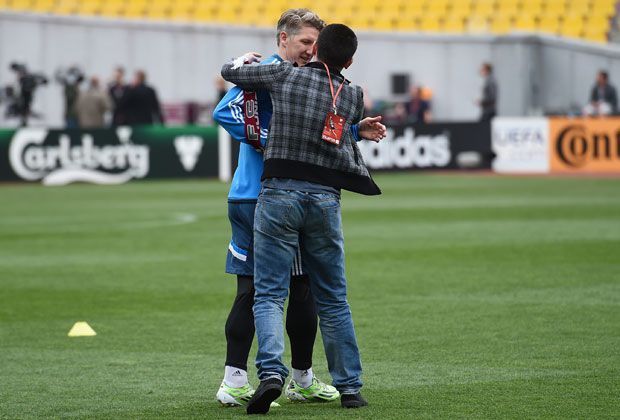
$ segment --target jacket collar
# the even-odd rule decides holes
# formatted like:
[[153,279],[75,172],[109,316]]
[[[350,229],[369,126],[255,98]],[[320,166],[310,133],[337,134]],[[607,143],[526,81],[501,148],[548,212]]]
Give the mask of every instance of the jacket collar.
[[[314,61],[305,65],[304,67],[308,67],[315,68],[325,71],[325,67],[323,63],[318,61]],[[350,83],[350,81],[345,78],[341,73],[340,71],[335,69],[331,67],[329,67],[330,73],[343,79],[344,79],[345,83]]]

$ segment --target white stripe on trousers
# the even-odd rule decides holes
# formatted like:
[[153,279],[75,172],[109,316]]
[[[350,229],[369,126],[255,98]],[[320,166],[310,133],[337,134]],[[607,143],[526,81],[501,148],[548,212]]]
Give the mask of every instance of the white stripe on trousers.
[[301,254],[300,249],[298,248],[294,258],[293,265],[291,272],[293,276],[299,276],[304,274],[303,272]]

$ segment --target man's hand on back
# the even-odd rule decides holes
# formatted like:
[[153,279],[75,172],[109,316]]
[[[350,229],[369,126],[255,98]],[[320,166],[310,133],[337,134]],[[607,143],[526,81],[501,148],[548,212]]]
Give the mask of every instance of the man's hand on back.
[[381,123],[380,122],[382,118],[380,115],[375,117],[367,117],[360,121],[359,126],[359,134],[360,138],[373,141],[378,142],[386,136],[386,126]]
[[240,67],[245,64],[250,64],[256,62],[260,62],[261,57],[263,56],[259,53],[255,52],[249,52],[233,60],[233,69],[236,69]]

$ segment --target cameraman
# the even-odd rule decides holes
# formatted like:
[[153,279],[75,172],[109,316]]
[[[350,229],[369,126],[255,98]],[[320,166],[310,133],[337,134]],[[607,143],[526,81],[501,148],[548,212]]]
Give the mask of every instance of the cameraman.
[[31,108],[35,90],[38,85],[47,84],[47,80],[44,76],[37,74],[30,74],[25,65],[14,62],[15,63],[11,63],[10,68],[17,76],[20,91],[14,112],[20,119],[21,126],[26,126],[28,123],[28,118],[32,115]]

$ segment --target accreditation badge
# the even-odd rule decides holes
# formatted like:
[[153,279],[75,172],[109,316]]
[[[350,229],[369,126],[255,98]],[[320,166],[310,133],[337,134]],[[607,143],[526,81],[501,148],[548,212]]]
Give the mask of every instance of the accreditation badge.
[[345,119],[342,117],[332,112],[327,114],[322,135],[322,139],[327,142],[337,145],[339,146],[342,135]]

